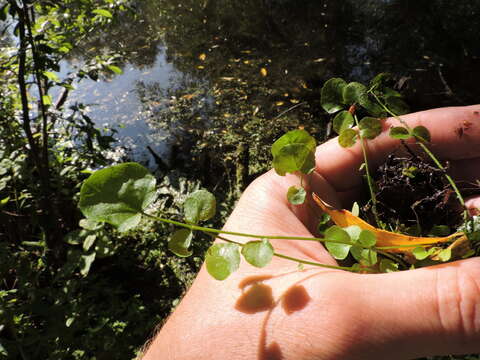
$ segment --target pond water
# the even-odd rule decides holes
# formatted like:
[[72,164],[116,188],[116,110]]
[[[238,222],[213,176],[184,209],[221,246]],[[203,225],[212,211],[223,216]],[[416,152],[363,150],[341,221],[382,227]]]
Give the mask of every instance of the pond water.
[[90,103],[91,116],[97,123],[118,126],[122,145],[131,149],[134,158],[152,161],[151,149],[168,164],[176,160],[172,152],[186,149],[193,140],[200,144],[207,131],[221,135],[223,126],[227,132],[248,138],[252,118],[273,121],[286,112],[291,118],[292,127],[303,125],[310,127],[317,125],[324,115],[318,103],[320,86],[330,77],[337,76],[350,81],[367,81],[379,72],[392,72],[397,80],[397,86],[406,96],[412,110],[443,106],[470,104],[479,101],[478,84],[480,80],[480,1],[456,1],[454,7],[450,1],[372,0],[360,1],[312,0],[247,0],[243,1],[217,0],[146,0],[137,2],[136,17],[126,15],[114,23],[106,33],[94,35],[78,54],[61,69],[66,73],[80,59],[106,50],[124,53],[123,73],[98,82],[84,80],[69,100]]

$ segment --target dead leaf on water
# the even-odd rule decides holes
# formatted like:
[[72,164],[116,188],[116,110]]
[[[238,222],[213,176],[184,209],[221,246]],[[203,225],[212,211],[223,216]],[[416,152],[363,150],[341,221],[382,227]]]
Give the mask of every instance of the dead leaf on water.
[[418,237],[391,232],[377,228],[369,224],[360,218],[355,216],[347,210],[343,209],[336,209],[326,203],[319,197],[315,194],[313,194],[313,199],[320,208],[331,217],[332,221],[338,226],[343,227],[347,227],[353,225],[357,225],[362,229],[371,231],[375,234],[377,239],[376,246],[379,247],[394,247],[398,246],[398,248],[385,249],[386,252],[405,253],[411,253],[415,247],[429,245],[433,245],[441,243],[457,242],[463,242],[462,239],[466,239],[466,235],[463,233],[457,233],[444,237]]

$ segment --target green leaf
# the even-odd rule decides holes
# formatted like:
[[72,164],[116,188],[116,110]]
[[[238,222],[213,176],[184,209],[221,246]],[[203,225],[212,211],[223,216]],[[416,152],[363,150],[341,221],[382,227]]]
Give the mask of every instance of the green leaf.
[[79,207],[85,217],[92,221],[105,222],[117,227],[119,231],[126,231],[135,227],[140,222],[142,213],[155,199],[156,192],[155,187],[156,181],[146,168],[136,163],[124,163],[99,170],[93,173],[83,184],[80,191],[80,196]]
[[75,319],[75,317],[71,317],[67,318],[67,319],[65,323],[65,325],[67,328],[71,326]]
[[362,230],[359,236],[359,243],[364,246],[367,247],[373,247],[376,243],[376,236],[372,231],[366,230]]
[[49,106],[47,105],[52,105],[52,99],[50,95],[43,95],[42,98],[43,104]]
[[241,252],[247,262],[256,267],[261,268],[269,264],[274,254],[274,250],[272,246],[268,240],[266,239],[260,241],[250,241],[244,245]]
[[113,16],[111,12],[105,9],[95,9],[91,11],[98,15],[108,18],[112,18]]
[[46,77],[50,80],[55,82],[59,82],[59,77],[54,73],[49,71],[45,71],[44,70],[43,75]]
[[86,237],[83,243],[83,249],[86,253],[88,251],[95,242],[97,236],[95,234],[91,234]]
[[360,135],[364,138],[369,139],[373,139],[379,135],[382,131],[382,124],[380,120],[381,119],[370,117],[364,117],[359,123]]
[[360,212],[359,204],[356,202],[354,202],[352,206],[352,210],[351,211],[352,215],[356,216],[357,217],[359,216]]
[[378,260],[376,251],[375,251],[371,249],[366,249],[361,247],[357,245],[353,245],[350,251],[353,257],[361,264],[365,266],[372,266],[376,264]]
[[355,144],[357,136],[357,132],[353,129],[345,129],[345,130],[341,132],[338,138],[338,142],[342,147],[347,148],[352,146]]
[[446,262],[450,260],[452,256],[451,249],[449,248],[445,248],[447,249],[444,249],[438,253],[438,257],[442,262]]
[[[325,245],[329,252],[334,258],[338,260],[342,260],[346,258],[352,245],[339,243],[334,243],[326,240]],[[327,229],[324,235],[325,239],[346,242],[350,242],[350,237],[348,233],[343,229],[335,225]]]
[[402,98],[398,96],[400,94],[396,93],[390,96],[386,97],[385,102],[386,100],[386,107],[392,112],[397,115],[402,115],[406,114],[410,111],[409,107],[406,103]]
[[82,276],[86,277],[88,274],[90,270],[91,266],[95,259],[97,253],[93,252],[89,254],[85,254],[81,255],[81,259],[80,272]]
[[343,90],[347,83],[343,79],[339,78],[333,78],[326,81],[321,90],[321,105],[326,112],[330,114],[334,113],[344,108],[343,101]]
[[89,230],[94,231],[99,230],[102,226],[103,228],[103,223],[98,222],[90,219],[81,219],[79,222],[79,226],[86,230]]
[[218,280],[223,280],[227,278],[230,274],[238,269],[240,262],[240,256],[239,249],[238,245],[230,243],[219,243],[211,246],[207,251],[205,261],[207,270],[211,276]]
[[354,242],[354,243],[358,241],[362,230],[359,226],[355,225],[352,225],[350,226],[342,228],[348,233],[351,241]]
[[108,65],[107,68],[113,72],[117,74],[121,74],[123,73],[122,69],[117,66],[113,65]]
[[424,247],[417,247],[413,249],[412,253],[417,260],[423,260],[427,258],[430,254],[429,251],[428,253]]
[[288,173],[293,173],[297,171],[307,174],[314,170],[315,166],[315,153],[316,143],[315,139],[304,130],[294,130],[285,134],[273,144],[271,150],[273,157],[273,165],[277,173],[282,176]]
[[184,208],[185,220],[190,223],[196,224],[200,221],[205,221],[211,219],[215,215],[216,211],[216,200],[214,195],[206,190],[202,189],[194,192],[188,195],[184,203]]
[[361,104],[362,99],[366,96],[368,96],[367,93],[367,89],[363,84],[356,82],[349,82],[343,89],[343,102],[348,105],[357,104]]
[[350,105],[354,104],[358,104],[366,110],[373,116],[380,116],[384,115],[384,110],[377,104],[373,102],[370,99],[368,95],[367,88],[363,84],[356,82],[352,82],[343,88],[343,99],[346,104]]
[[412,134],[418,139],[425,142],[430,142],[431,138],[429,130],[426,127],[422,126],[418,126],[413,129]]
[[303,204],[306,198],[306,192],[304,188],[302,187],[291,186],[288,190],[287,193],[287,198],[289,202],[293,205],[298,205]]
[[324,234],[324,233],[327,229],[329,227],[329,223],[331,219],[330,215],[329,215],[326,213],[322,213],[320,216],[319,222],[317,228],[318,233],[320,234]]
[[193,239],[193,234],[191,230],[187,229],[181,229],[174,232],[171,237],[168,243],[168,249],[176,255],[180,257],[188,257],[192,255],[192,251],[188,249],[191,243],[192,237]]
[[370,87],[376,87],[383,86],[384,84],[392,79],[392,75],[393,74],[384,72],[376,75],[370,82]]
[[412,136],[409,131],[409,130],[403,127],[392,127],[391,129],[390,127],[389,135],[390,137],[396,139],[400,139],[404,140],[408,139]]
[[398,270],[399,265],[391,260],[389,259],[381,259],[379,266],[380,271],[383,273],[387,273],[399,271]]
[[0,209],[7,205],[10,200],[10,197],[8,196],[0,200]]
[[352,127],[354,123],[354,119],[352,115],[349,111],[342,111],[337,114],[333,120],[333,130],[338,134],[339,134],[344,130]]

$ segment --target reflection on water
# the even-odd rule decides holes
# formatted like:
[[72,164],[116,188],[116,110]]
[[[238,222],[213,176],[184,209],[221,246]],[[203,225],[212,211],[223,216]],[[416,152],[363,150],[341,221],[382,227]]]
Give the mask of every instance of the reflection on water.
[[141,153],[149,145],[169,162],[174,161],[168,150],[176,144],[184,151],[195,143],[200,144],[214,141],[205,132],[220,136],[222,131],[238,137],[225,152],[234,154],[241,142],[249,143],[253,128],[259,132],[258,120],[272,122],[280,114],[288,110],[288,118],[272,134],[255,140],[269,141],[290,126],[302,125],[321,133],[323,114],[319,105],[319,86],[331,76],[340,76],[349,80],[366,81],[378,72],[390,71],[395,75],[413,110],[478,102],[477,85],[480,80],[480,46],[477,40],[480,27],[480,1],[455,1],[455,7],[449,1],[390,0],[346,1],[324,0],[246,0],[241,2],[226,0],[143,0],[136,4],[137,17],[126,16],[112,26],[110,35],[98,34],[82,47],[96,52],[107,50],[122,51],[125,55],[124,73],[108,81],[82,83],[72,100],[98,104],[91,107],[93,117],[98,123],[125,124],[120,133],[128,146],[137,145]]

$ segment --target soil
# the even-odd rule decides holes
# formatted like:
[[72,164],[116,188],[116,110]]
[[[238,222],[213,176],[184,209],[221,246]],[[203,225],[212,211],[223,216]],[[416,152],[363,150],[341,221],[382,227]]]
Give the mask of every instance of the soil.
[[[452,233],[462,222],[462,207],[450,186],[442,170],[427,162],[410,152],[409,156],[401,157],[392,154],[387,159],[377,170],[373,175],[377,201],[377,211],[381,221],[392,226],[392,230],[408,233],[418,236],[425,236],[431,233],[431,229],[437,225],[447,225]],[[371,207],[365,210],[371,211]]]

